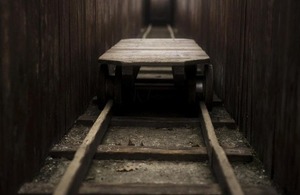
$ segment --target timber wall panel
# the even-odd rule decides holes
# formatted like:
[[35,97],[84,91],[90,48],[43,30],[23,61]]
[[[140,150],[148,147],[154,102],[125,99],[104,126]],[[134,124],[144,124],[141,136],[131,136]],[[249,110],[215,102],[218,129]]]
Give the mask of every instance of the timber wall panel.
[[49,147],[65,134],[79,115],[83,112],[92,97],[96,94],[97,82],[97,57],[123,37],[135,37],[139,32],[142,22],[142,1],[138,0],[19,0],[12,1],[8,0],[0,0],[0,7],[0,87],[1,91],[0,100],[0,159],[0,194],[12,194],[16,193],[20,184],[31,179],[38,170],[47,154]]
[[300,127],[300,105],[299,101],[300,93],[299,61],[300,45],[300,25],[298,25],[300,5],[300,1],[260,0],[176,0],[176,27],[188,37],[194,38],[210,55],[214,67],[215,85],[216,93],[224,99],[225,106],[239,124],[240,128],[255,149],[263,162],[268,173],[285,194],[300,194],[300,188]]

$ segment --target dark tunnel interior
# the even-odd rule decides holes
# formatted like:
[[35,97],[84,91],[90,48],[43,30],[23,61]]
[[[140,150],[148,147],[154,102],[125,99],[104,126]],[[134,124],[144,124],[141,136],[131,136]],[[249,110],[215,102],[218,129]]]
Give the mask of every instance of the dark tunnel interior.
[[[122,39],[142,38],[151,24],[153,34],[149,33],[147,38],[169,38],[171,31],[176,38],[193,39],[210,56],[210,62],[213,66],[213,82],[214,95],[218,98],[237,124],[238,130],[254,149],[257,156],[262,162],[266,173],[281,194],[300,194],[300,64],[300,26],[298,22],[300,18],[300,1],[285,0],[142,0],[0,0],[0,7],[0,117],[0,194],[16,194],[23,183],[30,182],[43,165],[51,147],[63,137],[88,107],[99,90],[99,69],[98,58]],[[182,104],[182,90],[176,93],[163,91],[153,92],[153,102],[148,101],[149,91],[142,91],[134,97],[140,101],[136,107],[151,110],[159,102],[164,102],[157,107],[164,108],[174,115],[176,109],[185,112],[190,105]],[[198,107],[188,108],[194,117],[199,113]],[[143,111],[137,109],[131,113],[138,114]]]

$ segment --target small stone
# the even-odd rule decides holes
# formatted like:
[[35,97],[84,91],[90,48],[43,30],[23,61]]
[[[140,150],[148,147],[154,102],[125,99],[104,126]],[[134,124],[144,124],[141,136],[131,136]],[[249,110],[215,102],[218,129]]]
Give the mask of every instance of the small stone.
[[87,176],[86,181],[94,180],[96,178],[92,177],[88,177]]
[[135,145],[129,138],[128,145],[129,146],[135,146]]

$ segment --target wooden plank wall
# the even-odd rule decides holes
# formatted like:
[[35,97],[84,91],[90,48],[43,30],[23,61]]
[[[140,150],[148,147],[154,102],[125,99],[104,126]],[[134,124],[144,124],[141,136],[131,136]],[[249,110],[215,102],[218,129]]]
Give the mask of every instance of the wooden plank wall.
[[90,100],[95,94],[97,70],[97,57],[122,37],[135,37],[139,32],[142,22],[142,1],[138,0],[17,0],[0,0],[0,59],[1,63],[0,72],[0,85],[1,91],[0,100],[0,128],[0,194],[14,194],[22,182],[30,179],[39,168],[48,151],[50,145],[56,141],[67,131],[79,114],[83,112]]
[[284,193],[289,194],[300,194],[300,188],[300,113],[300,64],[299,60],[300,46],[300,26],[298,22],[300,5],[300,1],[260,0],[177,0],[175,16],[176,26],[180,31],[193,38],[206,50],[212,59],[215,73],[215,89],[218,95],[223,98],[227,109],[234,117],[247,138],[255,148],[263,162],[267,171]]

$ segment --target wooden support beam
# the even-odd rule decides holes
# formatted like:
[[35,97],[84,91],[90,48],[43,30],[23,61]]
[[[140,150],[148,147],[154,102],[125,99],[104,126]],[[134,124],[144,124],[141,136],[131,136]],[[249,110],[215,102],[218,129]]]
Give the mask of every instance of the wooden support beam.
[[212,121],[214,128],[217,128],[226,127],[230,129],[236,129],[237,127],[235,120],[231,119],[213,119]]
[[[93,194],[102,194],[109,195],[113,194],[132,195],[141,194],[148,195],[157,194],[155,195],[168,194],[186,195],[199,194],[222,194],[221,190],[218,184],[174,184],[105,184],[87,183],[83,183],[80,188],[78,194],[92,195]],[[52,194],[53,190],[53,185],[44,183],[29,183],[24,186],[22,191],[19,192],[19,194],[36,194],[45,195]]]
[[113,117],[111,121],[111,125],[114,126],[128,126],[137,127],[141,126],[146,127],[155,127],[159,128],[168,127],[183,127],[188,125],[189,126],[196,126],[200,127],[200,120],[197,118],[173,118],[153,117],[128,117],[124,116],[126,117]]
[[[176,117],[172,118],[154,117],[113,117],[111,123],[112,126],[129,126],[136,127],[140,126],[149,127],[158,127],[156,128],[165,127],[183,127],[187,126],[192,127],[200,127],[200,122],[199,118],[180,118]],[[235,128],[237,127],[235,121],[232,119],[216,119],[212,121],[212,122],[215,128],[217,128],[225,126],[229,128]]]
[[237,179],[235,175],[232,167],[222,147],[219,145],[209,113],[204,102],[200,102],[200,116],[202,128],[202,133],[206,143],[209,159],[212,168],[222,188],[226,194],[237,195],[243,195],[244,193],[240,184]]
[[[223,194],[218,184],[198,184],[188,185],[180,184],[182,185],[172,184],[103,184],[87,183],[83,183],[80,187],[78,194],[90,195],[101,194],[109,195],[110,194],[120,194],[124,195],[135,194],[157,194],[155,195],[164,194],[182,194],[186,195],[197,194],[215,194],[213,195]],[[27,195],[31,194],[48,195],[52,194],[55,186],[53,184],[45,183],[26,183],[19,192],[19,194]],[[272,186],[248,186],[242,186],[246,194],[253,195],[278,195]]]
[[110,115],[113,105],[113,101],[109,101],[104,108],[94,124],[91,128],[88,134],[76,152],[74,157],[63,176],[59,183],[54,192],[55,195],[59,195],[76,194],[78,191],[79,187],[85,176],[91,161],[96,151],[98,146],[101,142],[103,137],[107,130],[108,125],[110,121]]
[[[150,147],[138,147],[122,146],[118,146],[100,145],[97,150],[95,154],[94,159],[101,160],[106,159],[123,160],[121,159],[134,160],[146,160],[150,159],[154,160],[173,161],[203,161],[208,160],[207,151],[205,147],[197,147],[178,149],[167,149]],[[240,148],[236,149],[225,149],[226,154],[231,162],[251,162],[253,159],[252,151],[248,148]],[[72,159],[76,151],[76,148],[67,148],[69,149],[57,150],[51,150],[50,155],[55,158],[63,158]]]

